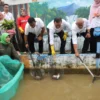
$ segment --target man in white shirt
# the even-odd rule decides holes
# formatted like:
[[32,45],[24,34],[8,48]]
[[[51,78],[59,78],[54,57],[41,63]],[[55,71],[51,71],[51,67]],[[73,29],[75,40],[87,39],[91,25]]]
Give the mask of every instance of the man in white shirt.
[[72,41],[75,53],[76,56],[80,56],[79,55],[77,48],[78,48],[77,45],[77,37],[79,36],[83,36],[85,38],[83,47],[82,52],[82,53],[86,53],[88,49],[90,41],[90,36],[91,38],[90,33],[90,28],[88,20],[84,18],[80,18],[76,20],[72,25]]
[[4,4],[4,12],[1,13],[4,15],[4,19],[9,20],[14,20],[14,18],[12,14],[12,13],[9,12],[9,5],[8,4]]
[[25,27],[25,38],[26,48],[30,47],[29,48],[32,53],[36,52],[35,51],[34,44],[35,41],[39,42],[39,53],[42,53],[43,51],[43,35],[45,31],[45,26],[43,22],[40,18],[36,18],[30,17],[28,20],[28,21]]
[[[49,48],[50,55],[53,54],[51,55],[55,55],[54,42],[54,35],[55,33],[59,36],[61,41],[60,54],[65,54],[65,51],[66,39],[69,31],[70,33],[71,29],[70,24],[63,19],[61,18],[56,18],[48,24],[47,28],[48,34]],[[65,29],[65,33],[64,31]]]

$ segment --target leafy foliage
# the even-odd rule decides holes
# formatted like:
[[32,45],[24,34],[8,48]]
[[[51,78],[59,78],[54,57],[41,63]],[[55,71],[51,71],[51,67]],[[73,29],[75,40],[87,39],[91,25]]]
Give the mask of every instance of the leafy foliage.
[[90,9],[90,7],[80,7],[80,8],[76,10],[75,14],[79,16],[77,17],[88,18]]
[[65,18],[66,16],[66,14],[65,13],[61,11],[56,8],[50,8],[48,7],[48,3],[46,2],[42,3],[36,2],[35,3],[31,3],[30,6],[30,15],[33,17],[39,17],[44,21],[46,25],[56,17],[58,17]]
[[3,21],[1,26],[3,30],[4,29],[7,30],[11,29],[15,27],[14,22],[13,20],[8,20],[4,19],[4,21]]

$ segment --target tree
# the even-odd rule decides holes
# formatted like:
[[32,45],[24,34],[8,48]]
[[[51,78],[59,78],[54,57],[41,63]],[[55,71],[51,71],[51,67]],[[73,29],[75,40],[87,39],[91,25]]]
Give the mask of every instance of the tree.
[[80,8],[76,10],[75,15],[78,15],[78,17],[87,18],[88,18],[90,10],[90,7],[80,7]]
[[61,11],[56,8],[51,8],[51,10],[48,6],[48,3],[47,2],[41,3],[37,2],[35,3],[31,3],[30,6],[30,15],[33,17],[39,17],[44,21],[46,25],[52,20],[56,17],[58,17],[65,18],[66,16],[66,14],[65,13]]

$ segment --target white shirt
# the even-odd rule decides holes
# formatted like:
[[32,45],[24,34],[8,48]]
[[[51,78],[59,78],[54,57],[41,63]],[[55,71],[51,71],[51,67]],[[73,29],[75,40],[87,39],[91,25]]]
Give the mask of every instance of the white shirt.
[[90,29],[89,21],[87,19],[83,18],[84,22],[83,28],[82,29],[78,28],[77,24],[76,26],[76,20],[72,25],[72,40],[73,44],[77,44],[77,33],[82,34],[80,33],[86,32],[87,29]]
[[2,12],[3,16],[4,14],[4,19],[9,20],[14,20],[14,18],[12,14],[13,13],[7,12],[9,13]]
[[100,27],[100,17],[96,17],[92,19],[91,23],[90,28]]
[[43,22],[40,18],[35,18],[36,24],[37,25],[33,28],[30,26],[28,22],[27,23],[25,27],[25,35],[28,35],[29,33],[30,32],[36,35],[37,37],[41,32],[43,27],[45,26]]
[[70,32],[71,30],[70,24],[63,19],[62,20],[61,27],[58,29],[56,28],[54,24],[54,20],[50,22],[47,26],[47,27],[49,30],[50,44],[51,45],[55,44],[54,43],[54,33],[58,33],[62,31],[63,30],[67,31],[65,32]]

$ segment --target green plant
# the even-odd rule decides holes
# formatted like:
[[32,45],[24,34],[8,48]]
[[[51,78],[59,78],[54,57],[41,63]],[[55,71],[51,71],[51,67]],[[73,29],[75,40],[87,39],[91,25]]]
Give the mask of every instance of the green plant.
[[90,10],[90,7],[81,7],[77,9],[75,13],[77,15],[79,16],[77,17],[88,18]]
[[4,19],[4,21],[2,23],[1,28],[5,30],[7,30],[11,29],[15,27],[14,21],[12,20],[8,20]]
[[45,25],[49,25],[47,24],[54,19],[56,17],[60,17],[65,19],[66,17],[66,13],[62,12],[64,11],[57,10],[59,9],[52,7],[54,8],[50,8],[48,2],[38,3],[40,2],[34,2],[36,3],[31,3],[29,4],[30,8],[30,16],[34,17],[38,17],[42,19],[44,21]]

